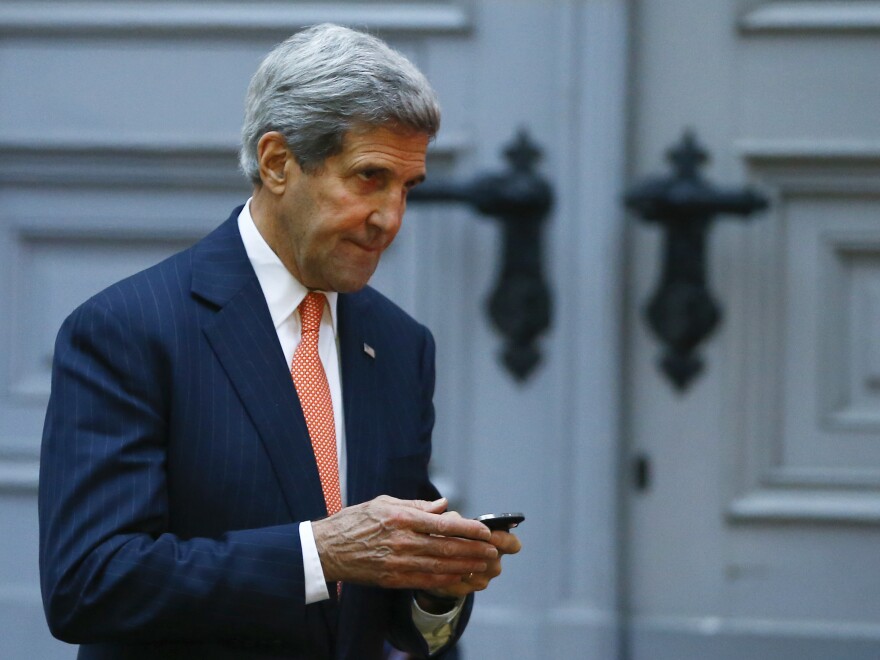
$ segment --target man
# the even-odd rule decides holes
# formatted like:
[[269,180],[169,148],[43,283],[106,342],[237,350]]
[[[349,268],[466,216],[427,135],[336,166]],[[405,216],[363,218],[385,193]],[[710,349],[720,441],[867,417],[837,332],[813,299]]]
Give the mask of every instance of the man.
[[417,656],[442,653],[459,638],[470,613],[473,595],[500,573],[500,555],[519,551],[519,540],[448,511],[427,476],[433,420],[434,345],[430,333],[366,284],[401,224],[408,190],[425,178],[425,151],[440,122],[434,92],[413,65],[374,37],[326,24],[295,35],[267,56],[249,87],[240,164],[255,186],[252,198],[213,233],[189,249],[98,294],[70,315],[59,332],[43,444],[40,487],[41,575],[47,618],[55,636],[81,645],[79,658],[380,658],[385,641]]

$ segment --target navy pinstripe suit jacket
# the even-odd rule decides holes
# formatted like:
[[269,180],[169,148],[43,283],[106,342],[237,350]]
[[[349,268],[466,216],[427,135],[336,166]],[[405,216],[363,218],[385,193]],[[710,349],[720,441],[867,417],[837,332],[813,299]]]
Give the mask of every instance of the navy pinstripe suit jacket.
[[[341,599],[304,606],[304,578],[297,522],[326,516],[318,473],[300,406],[262,292],[238,234],[238,208],[224,224],[193,247],[94,296],[66,319],[56,342],[51,396],[43,434],[39,499],[41,583],[51,632],[65,641],[81,644],[79,658],[380,658],[383,637],[405,650],[425,654],[424,642],[410,621],[410,592],[346,585]],[[427,476],[433,422],[434,346],[429,332],[373,289],[338,297],[338,325],[348,460],[348,500],[355,504],[385,493],[402,498],[434,499],[438,494]],[[456,638],[466,623],[472,602],[469,598]],[[364,342],[375,348],[375,359],[363,351]]]

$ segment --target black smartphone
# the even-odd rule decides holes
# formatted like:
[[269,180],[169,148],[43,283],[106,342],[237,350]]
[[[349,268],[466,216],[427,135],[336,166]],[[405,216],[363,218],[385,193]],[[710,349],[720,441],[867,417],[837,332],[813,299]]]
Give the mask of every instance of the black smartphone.
[[492,530],[508,531],[523,522],[525,518],[524,514],[520,513],[501,513],[497,514],[492,513],[482,515],[476,518],[477,521],[481,522]]

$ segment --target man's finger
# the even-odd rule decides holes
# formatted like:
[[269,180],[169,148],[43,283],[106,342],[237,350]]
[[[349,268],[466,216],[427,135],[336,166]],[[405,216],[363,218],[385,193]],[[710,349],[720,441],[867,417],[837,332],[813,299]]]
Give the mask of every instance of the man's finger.
[[517,554],[521,549],[522,545],[518,538],[512,533],[501,531],[493,531],[490,542],[503,554]]
[[471,558],[495,560],[501,555],[494,545],[480,541],[474,541],[455,537],[429,536],[421,535],[411,548],[413,554],[424,556]]
[[431,514],[417,517],[413,530],[426,534],[451,537],[457,537],[488,542],[491,538],[491,531],[484,525],[474,520],[453,516]]
[[444,496],[434,501],[416,500],[396,500],[393,498],[389,498],[390,501],[397,503],[401,505],[413,508],[429,513],[439,514],[444,512],[448,506],[448,501]]
[[472,574],[481,575],[485,574],[489,567],[485,561],[467,560],[450,560],[422,557],[409,557],[392,562],[389,562],[388,566],[378,574],[379,582],[386,586],[413,586],[400,583],[399,579],[405,576],[434,576],[442,579],[447,585],[460,581],[462,575]]

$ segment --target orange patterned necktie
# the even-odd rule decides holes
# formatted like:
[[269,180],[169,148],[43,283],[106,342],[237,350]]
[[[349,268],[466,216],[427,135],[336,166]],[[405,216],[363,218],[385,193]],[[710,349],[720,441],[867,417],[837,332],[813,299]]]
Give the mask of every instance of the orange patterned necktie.
[[317,464],[328,515],[333,515],[341,509],[341,500],[334,415],[327,377],[319,356],[318,345],[319,330],[325,304],[325,296],[319,293],[309,292],[299,307],[302,323],[302,338],[292,360],[291,373],[301,404]]

